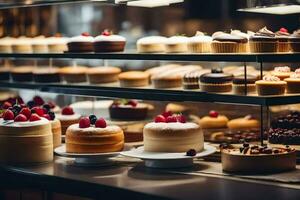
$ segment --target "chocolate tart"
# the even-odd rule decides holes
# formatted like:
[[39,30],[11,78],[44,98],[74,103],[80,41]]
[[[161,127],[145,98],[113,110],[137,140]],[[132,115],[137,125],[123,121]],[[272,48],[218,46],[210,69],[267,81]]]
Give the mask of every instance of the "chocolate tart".
[[12,80],[18,82],[29,82],[33,81],[33,67],[29,66],[24,66],[20,67],[15,67],[11,69],[11,72]]
[[140,103],[138,103],[137,106],[125,105],[120,105],[112,104],[109,108],[109,112],[111,120],[112,119],[123,120],[127,121],[134,120],[144,120],[147,116],[148,110],[148,106],[144,104]]
[[230,92],[232,89],[232,82],[233,76],[232,74],[220,73],[206,73],[200,76],[200,87],[202,91],[211,92]]
[[[256,92],[256,87],[255,82],[257,81],[257,77],[252,76],[248,76],[247,75],[246,80],[244,76],[238,76],[233,78],[233,92],[236,94],[246,94],[246,90],[248,94],[249,93],[253,93]],[[245,84],[247,84],[247,91],[246,89]]]

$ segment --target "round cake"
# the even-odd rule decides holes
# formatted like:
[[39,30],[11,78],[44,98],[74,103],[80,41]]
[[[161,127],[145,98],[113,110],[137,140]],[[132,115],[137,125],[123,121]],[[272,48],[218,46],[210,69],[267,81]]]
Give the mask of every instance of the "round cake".
[[109,32],[110,31],[105,30],[102,34],[96,37],[95,36],[94,44],[94,48],[95,52],[120,52],[124,51],[125,46],[126,42],[126,38],[125,38],[122,36],[118,35],[114,35]]
[[68,67],[64,67],[59,70],[59,72],[63,79],[68,83],[78,83],[87,82],[87,79],[86,72],[88,68],[83,66],[70,66]]
[[121,72],[121,69],[117,67],[103,66],[104,67],[99,67],[91,68],[87,69],[87,75],[90,83],[95,84],[105,83],[109,83],[118,81],[118,76]]
[[78,114],[74,113],[74,112],[72,108],[67,106],[63,108],[61,114],[57,114],[56,116],[59,121],[60,119],[61,125],[61,132],[64,136],[65,135],[67,128],[73,124],[74,124],[78,123],[81,116],[82,115]]
[[186,152],[193,149],[197,152],[201,152],[204,147],[204,140],[202,131],[199,125],[194,123],[186,122],[184,117],[181,115],[174,115],[166,117],[160,115],[155,118],[155,122],[148,123],[144,128],[143,132],[144,142],[144,150],[148,152]]
[[140,53],[158,53],[165,52],[165,44],[166,38],[161,36],[147,36],[149,37],[144,37],[139,39],[137,42],[137,51]]
[[59,75],[59,70],[56,68],[51,68],[45,67],[43,68],[38,68],[33,71],[33,78],[35,82],[42,83],[59,83],[61,80],[60,73]]
[[127,71],[129,72],[124,72],[119,74],[118,76],[121,88],[122,87],[141,87],[149,85],[149,74],[145,72],[139,71]]
[[69,53],[70,52],[93,52],[94,50],[93,44],[94,40],[94,38],[88,33],[82,33],[81,35],[70,38],[67,44]]
[[124,135],[122,130],[120,127],[113,125],[108,125],[107,127],[105,120],[102,118],[97,119],[93,114],[89,117],[84,117],[80,119],[79,124],[74,124],[70,126],[67,130],[66,135],[66,151],[70,153],[100,153],[113,152],[117,152],[122,150],[124,146]]

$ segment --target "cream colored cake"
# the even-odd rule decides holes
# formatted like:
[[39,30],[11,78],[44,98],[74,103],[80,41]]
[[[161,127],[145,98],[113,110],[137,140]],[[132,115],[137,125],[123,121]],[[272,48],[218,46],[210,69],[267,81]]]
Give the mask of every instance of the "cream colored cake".
[[61,125],[61,131],[62,135],[65,135],[66,133],[67,128],[72,125],[78,123],[81,116],[80,114],[65,115],[61,114],[56,114],[56,117],[59,121],[60,119]]
[[137,51],[141,53],[158,53],[165,52],[165,44],[166,38],[161,36],[151,36],[147,37],[141,38],[137,41]]
[[51,121],[51,126],[53,137],[53,147],[54,149],[59,146],[61,145],[61,134],[62,136],[61,124],[59,120],[57,119],[53,119],[55,120]]

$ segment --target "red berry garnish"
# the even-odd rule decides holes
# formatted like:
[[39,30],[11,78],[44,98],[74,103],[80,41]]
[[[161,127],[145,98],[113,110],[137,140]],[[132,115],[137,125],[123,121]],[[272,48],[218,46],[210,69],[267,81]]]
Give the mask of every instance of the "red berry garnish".
[[195,149],[191,149],[186,152],[186,156],[195,156],[197,153]]
[[169,116],[172,116],[172,112],[170,111],[166,111],[161,114],[166,118]]
[[159,116],[156,116],[154,120],[156,124],[157,123],[165,123],[166,122],[166,118],[162,115],[157,115]]
[[14,118],[14,113],[10,110],[6,110],[3,114],[3,119],[6,120],[13,120]]
[[102,35],[106,36],[110,36],[111,34],[108,30],[104,30],[102,33]]
[[49,120],[50,122],[51,118],[49,114],[45,114],[41,117],[43,117]]
[[136,107],[138,103],[136,100],[131,100],[127,102],[126,105],[131,105],[132,107]]
[[106,128],[107,126],[106,122],[104,118],[99,118],[95,123],[95,127],[100,128]]
[[17,97],[16,100],[16,104],[24,104],[24,102],[22,98],[21,97]]
[[186,119],[184,115],[177,115],[176,118],[177,118],[177,122],[184,123],[186,123]]
[[213,118],[217,118],[219,114],[219,113],[213,110],[209,112],[209,116]]
[[31,110],[30,109],[25,107],[26,108],[22,108],[19,114],[21,114],[25,115],[27,119],[29,119],[31,115]]
[[54,109],[56,106],[56,105],[53,101],[49,101],[48,104],[50,107],[50,109]]
[[90,127],[90,121],[88,117],[82,117],[79,122],[79,128],[86,128]]
[[12,107],[12,104],[10,102],[4,102],[4,104],[2,106],[3,109],[9,109],[7,108]]
[[40,106],[41,106],[45,103],[43,99],[39,96],[35,96],[33,99],[33,100],[35,104],[35,105]]
[[281,32],[288,33],[288,30],[287,29],[282,27],[282,29],[281,27],[279,31]]
[[87,37],[91,35],[87,32],[83,32],[81,35]]
[[62,115],[73,115],[74,113],[73,108],[68,106],[67,106],[63,108],[62,111]]
[[177,119],[175,115],[171,115],[173,116],[168,116],[166,119],[167,124],[168,123],[173,122],[177,122]]
[[36,114],[32,114],[29,119],[30,122],[37,121],[41,120],[41,118]]
[[40,107],[34,107],[31,109],[31,113],[35,113],[42,117],[45,113],[44,114],[44,109]]
[[26,116],[22,114],[18,114],[14,120],[16,122],[23,122],[27,121],[27,117]]
[[26,104],[22,103],[23,104],[20,104],[21,109],[22,108],[26,108],[27,107]]

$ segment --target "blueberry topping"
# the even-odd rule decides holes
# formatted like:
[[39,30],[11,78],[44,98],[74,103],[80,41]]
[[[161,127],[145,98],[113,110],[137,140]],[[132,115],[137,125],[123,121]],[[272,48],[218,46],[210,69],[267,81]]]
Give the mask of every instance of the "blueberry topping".
[[21,110],[21,106],[17,105],[14,105],[13,107],[13,111],[14,110],[19,113]]
[[96,123],[97,119],[98,118],[94,115],[90,115],[89,118],[90,119],[90,123],[94,125]]
[[195,156],[197,153],[195,149],[191,149],[186,152],[186,156]]
[[48,112],[45,113],[48,113],[51,109],[51,108],[49,104],[44,104],[43,107],[44,110]]
[[51,120],[54,120],[55,118],[55,113],[50,111],[48,114],[49,115]]
[[30,109],[34,107],[35,105],[34,101],[28,101],[27,105]]

